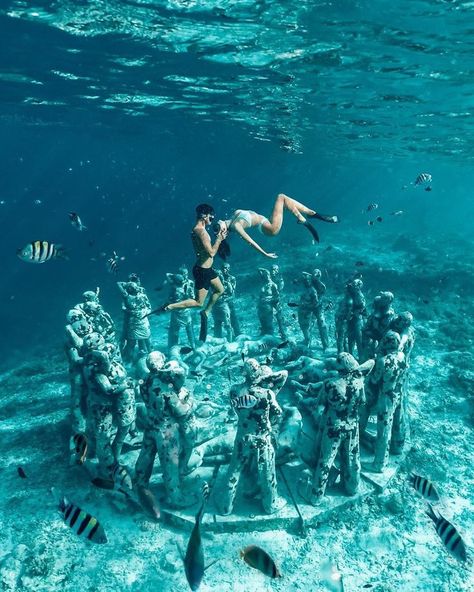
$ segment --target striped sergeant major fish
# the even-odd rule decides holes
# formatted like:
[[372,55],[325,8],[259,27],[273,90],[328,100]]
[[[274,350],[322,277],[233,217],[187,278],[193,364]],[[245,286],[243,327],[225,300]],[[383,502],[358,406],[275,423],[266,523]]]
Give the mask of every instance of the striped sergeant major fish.
[[202,489],[202,504],[195,518],[195,523],[192,530],[184,556],[178,546],[184,565],[186,578],[192,591],[198,590],[204,576],[205,571],[218,560],[213,561],[206,567],[204,563],[204,554],[201,537],[200,527],[204,512],[205,506],[209,497],[210,491],[208,483],[204,482]]
[[115,462],[111,470],[111,478],[107,479],[107,478],[96,477],[91,480],[93,485],[99,488],[107,490],[115,490],[129,497],[133,497],[133,488],[132,479],[126,467]]
[[378,208],[380,206],[376,203],[370,203],[366,208],[366,209],[362,211],[369,212],[374,210]]
[[107,259],[106,263],[107,271],[112,274],[117,274],[118,270],[118,259],[119,259],[117,254],[114,250],[113,255],[113,256],[108,259]]
[[240,551],[240,557],[251,567],[258,570],[270,578],[278,578],[282,577],[280,572],[272,558],[268,554],[266,551],[255,545],[250,545]]
[[254,395],[248,394],[243,394],[243,395],[236,397],[231,398],[231,405],[236,409],[249,409],[254,407],[257,403],[257,399]]
[[420,495],[426,499],[430,501],[439,501],[440,497],[434,485],[427,479],[418,475],[411,473],[409,476],[409,482]]
[[53,486],[52,491],[53,495],[58,499],[58,510],[62,515],[65,522],[77,535],[86,538],[92,542],[99,544],[103,544],[108,542],[106,534],[102,526],[97,519],[68,500],[63,494],[59,494]]
[[112,477],[114,484],[115,488],[120,491],[129,491],[133,490],[132,478],[131,478],[130,474],[125,466],[118,463],[115,463],[112,469]]
[[416,186],[421,186],[426,185],[425,190],[426,191],[431,191],[431,187],[430,185],[432,181],[432,175],[429,173],[420,173],[416,178],[414,182],[415,187]]
[[77,460],[78,464],[83,464],[87,458],[88,446],[88,441],[87,436],[83,433],[76,433],[73,438],[73,440],[75,447],[75,451],[77,456]]
[[464,562],[467,560],[466,547],[464,542],[455,527],[440,514],[436,514],[431,505],[429,504],[427,514],[433,521],[437,532],[447,550],[457,559]]
[[37,240],[27,244],[24,248],[17,250],[17,256],[23,261],[31,263],[40,264],[50,260],[59,258],[68,259],[64,249],[61,245],[57,245],[48,241],[41,241]]

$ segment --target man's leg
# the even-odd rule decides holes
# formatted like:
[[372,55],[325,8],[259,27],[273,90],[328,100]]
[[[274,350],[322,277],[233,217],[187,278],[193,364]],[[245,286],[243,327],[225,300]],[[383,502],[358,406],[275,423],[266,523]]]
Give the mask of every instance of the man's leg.
[[201,323],[199,339],[204,342],[207,338],[208,317],[215,303],[224,292],[224,288],[222,283],[219,277],[211,279],[210,283],[212,290],[211,296],[208,301],[206,308],[200,312]]
[[190,298],[185,300],[169,304],[165,308],[165,310],[169,311],[177,309],[190,308],[197,308],[202,307],[209,291],[208,288],[202,288],[196,291],[196,296],[194,299]]

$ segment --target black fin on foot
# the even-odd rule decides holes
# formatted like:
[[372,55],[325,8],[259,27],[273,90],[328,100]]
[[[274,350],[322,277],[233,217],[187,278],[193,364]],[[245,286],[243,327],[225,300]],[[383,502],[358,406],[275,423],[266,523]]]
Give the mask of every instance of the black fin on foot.
[[338,217],[339,216],[332,216],[320,214],[316,212],[313,214],[308,214],[308,217],[315,218],[322,221],[330,223],[337,223],[340,221]]
[[200,312],[201,323],[200,327],[199,340],[203,342],[205,342],[207,338],[208,324],[208,319],[207,315],[204,310]]
[[308,221],[307,220],[303,222],[302,223],[301,221],[302,225],[306,227],[313,237],[314,241],[319,243],[320,241],[319,236],[316,230],[312,224]]

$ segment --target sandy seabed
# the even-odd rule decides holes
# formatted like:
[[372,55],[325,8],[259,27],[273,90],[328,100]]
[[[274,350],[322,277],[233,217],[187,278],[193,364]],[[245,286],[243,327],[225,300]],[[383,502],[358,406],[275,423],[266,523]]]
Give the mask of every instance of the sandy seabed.
[[[206,561],[221,560],[209,569],[200,588],[202,592],[324,591],[320,567],[328,559],[336,564],[342,574],[345,592],[365,590],[376,592],[445,592],[474,591],[474,573],[471,561],[463,566],[446,552],[425,510],[427,505],[406,482],[410,470],[433,480],[442,498],[437,509],[458,528],[465,541],[470,561],[474,555],[474,352],[474,244],[453,237],[437,242],[410,236],[385,236],[383,249],[354,235],[339,243],[293,250],[298,261],[308,261],[307,270],[320,266],[330,299],[340,298],[345,281],[356,269],[362,271],[368,304],[379,290],[394,291],[396,311],[410,310],[414,314],[417,337],[410,378],[412,447],[400,470],[382,494],[370,496],[332,514],[328,520],[309,530],[306,539],[285,531],[203,534]],[[188,589],[176,543],[185,547],[189,533],[154,522],[115,495],[92,487],[82,467],[69,467],[67,451],[69,390],[66,361],[58,344],[45,355],[24,360],[0,377],[0,587],[6,591],[70,591],[93,592],[149,591],[174,592]],[[109,544],[96,546],[77,537],[63,522],[49,489],[53,486],[65,492],[74,502],[99,518],[107,532]],[[237,263],[233,269],[239,280],[239,307],[247,333],[254,327],[255,272]],[[239,559],[239,550],[250,544],[260,545],[273,556],[284,578],[271,581]],[[287,283],[285,301],[297,298],[293,261],[282,256],[279,262]],[[213,373],[209,393],[224,401],[225,388],[219,376]],[[160,344],[165,342],[166,318],[154,319],[154,339]],[[28,477],[21,480],[16,469],[22,465]],[[288,310],[288,322],[295,322]],[[364,264],[354,269],[355,261]]]

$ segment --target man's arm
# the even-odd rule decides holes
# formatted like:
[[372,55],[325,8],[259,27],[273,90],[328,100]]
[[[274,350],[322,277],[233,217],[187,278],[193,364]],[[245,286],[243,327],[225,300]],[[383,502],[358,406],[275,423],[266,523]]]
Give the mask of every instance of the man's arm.
[[209,234],[205,228],[198,228],[193,231],[199,238],[201,242],[203,248],[210,258],[214,258],[218,251],[220,245],[224,239],[227,233],[226,230],[221,229],[217,235],[214,245],[212,245]]

